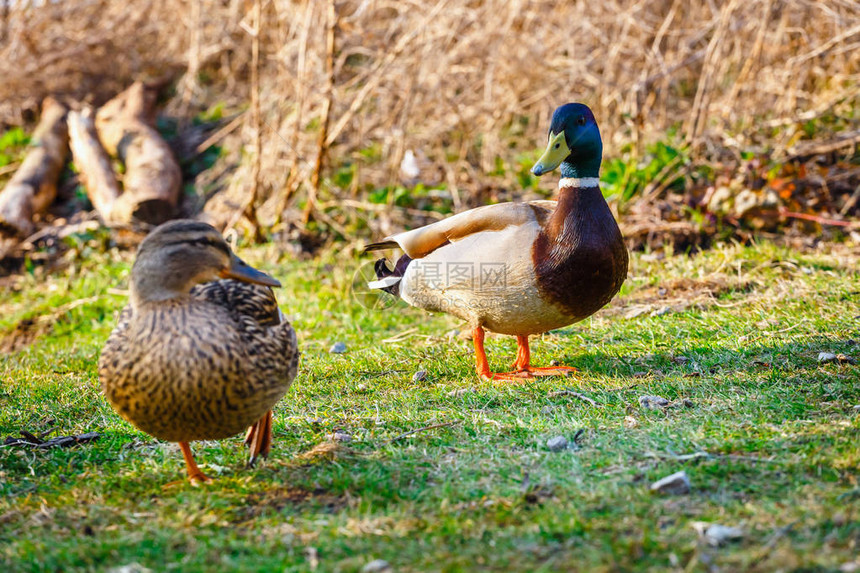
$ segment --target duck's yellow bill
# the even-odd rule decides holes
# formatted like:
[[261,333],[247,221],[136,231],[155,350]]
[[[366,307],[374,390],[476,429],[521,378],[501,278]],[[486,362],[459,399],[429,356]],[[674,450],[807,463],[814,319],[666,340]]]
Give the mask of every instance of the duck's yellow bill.
[[568,156],[570,152],[565,139],[564,131],[555,135],[550,133],[548,144],[544,153],[533,167],[531,171],[534,175],[540,176],[557,168]]
[[222,270],[220,274],[222,278],[230,278],[245,282],[259,284],[274,287],[280,287],[282,283],[267,274],[252,267],[233,254],[230,262],[230,266]]

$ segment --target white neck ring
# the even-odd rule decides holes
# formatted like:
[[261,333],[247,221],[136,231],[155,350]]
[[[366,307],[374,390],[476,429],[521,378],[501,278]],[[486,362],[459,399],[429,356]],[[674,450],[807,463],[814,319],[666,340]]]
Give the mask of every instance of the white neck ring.
[[558,185],[559,189],[564,188],[590,188],[599,186],[599,178],[595,177],[587,177],[585,178],[560,178]]

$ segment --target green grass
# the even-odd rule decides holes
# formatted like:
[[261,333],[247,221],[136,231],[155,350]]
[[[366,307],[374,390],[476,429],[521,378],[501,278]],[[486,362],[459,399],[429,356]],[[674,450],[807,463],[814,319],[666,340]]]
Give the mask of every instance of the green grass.
[[[696,256],[635,256],[621,298],[593,318],[534,341],[533,362],[543,365],[554,359],[581,369],[579,376],[519,384],[479,382],[474,373],[471,343],[447,334],[461,325],[451,317],[423,313],[400,304],[384,311],[364,309],[349,294],[358,261],[345,252],[308,262],[280,260],[273,246],[239,250],[243,257],[284,281],[280,302],[298,330],[303,350],[300,375],[276,410],[274,451],[267,464],[245,470],[240,438],[193,445],[200,465],[216,482],[208,487],[161,486],[184,476],[182,458],[175,445],[159,443],[122,421],[100,396],[96,368],[98,352],[126,298],[106,290],[127,288],[129,254],[70,251],[65,271],[27,276],[0,293],[0,345],[22,335],[21,320],[36,319],[28,332],[42,332],[31,346],[4,357],[0,369],[0,436],[56,428],[56,436],[98,431],[102,439],[87,445],[47,451],[0,447],[0,557],[7,571],[103,570],[136,563],[156,571],[358,571],[372,559],[385,559],[398,571],[836,571],[860,552],[860,429],[858,365],[817,363],[820,350],[860,357],[860,264],[852,254],[804,254],[765,244],[756,248],[726,247]],[[691,523],[699,521],[741,526],[746,534],[741,541],[714,549],[701,541]],[[690,495],[669,497],[649,493],[650,482],[683,469],[693,482]],[[488,338],[491,366],[502,370],[514,359],[513,339]],[[692,401],[693,406],[644,411],[636,400],[645,393]],[[308,454],[337,429],[350,433],[354,441],[318,455]],[[578,447],[553,454],[545,440],[560,434],[571,440],[582,429]],[[593,399],[597,405],[550,392],[568,387]],[[348,344],[347,355],[327,353],[335,340]],[[447,425],[390,441],[406,431],[451,422]],[[423,382],[411,379],[419,368],[429,373]]]

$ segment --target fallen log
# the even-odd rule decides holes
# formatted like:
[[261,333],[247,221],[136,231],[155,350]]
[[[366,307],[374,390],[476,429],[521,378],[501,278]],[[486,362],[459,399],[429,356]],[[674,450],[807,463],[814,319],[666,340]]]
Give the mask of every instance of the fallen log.
[[118,157],[120,144],[126,135],[129,124],[143,124],[150,127],[155,125],[156,113],[157,89],[141,82],[136,82],[128,88],[114,97],[99,108],[95,119],[95,123],[99,138],[105,150],[112,156]]
[[116,201],[114,216],[126,216],[151,224],[159,224],[169,219],[175,214],[179,199],[182,181],[181,172],[170,148],[154,127],[154,108],[155,98],[152,88],[148,88],[141,82],[137,82],[100,108],[96,115],[95,124],[99,138],[106,151],[120,160],[125,165],[125,173],[122,179],[124,191]]
[[57,182],[68,151],[68,132],[66,122],[67,108],[49,96],[43,102],[41,119],[32,136],[31,147],[21,165],[0,194],[0,234],[29,236],[34,230],[33,216],[42,212],[54,201],[57,191]]
[[72,110],[68,115],[69,142],[74,163],[92,204],[105,224],[128,223],[131,218],[130,210],[122,208],[122,204],[117,202],[121,194],[121,190],[112,167],[110,158],[98,138],[95,127],[92,108],[86,107],[80,112]]

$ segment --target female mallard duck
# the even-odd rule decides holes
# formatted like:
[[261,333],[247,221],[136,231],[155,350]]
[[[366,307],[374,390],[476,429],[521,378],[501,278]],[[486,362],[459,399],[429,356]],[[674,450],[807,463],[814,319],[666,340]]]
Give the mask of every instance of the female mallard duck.
[[181,219],[157,227],[140,245],[131,274],[130,302],[102,350],[99,362],[99,375],[105,396],[115,410],[137,428],[160,439],[179,442],[192,483],[212,481],[196,466],[188,441],[223,439],[248,429],[245,442],[250,448],[250,464],[269,453],[272,436],[272,406],[285,394],[296,374],[299,354],[295,332],[280,312],[271,288],[280,286],[280,282],[242,262],[230,249],[219,233],[209,224]]
[[[397,234],[366,247],[366,251],[399,247],[405,252],[391,271],[383,259],[376,262],[377,280],[369,285],[400,297],[412,306],[454,314],[472,325],[478,375],[492,379],[506,379],[562,374],[576,369],[564,367],[540,368],[530,366],[528,335],[560,328],[586,318],[608,303],[620,288],[627,274],[628,256],[620,230],[600,190],[598,176],[602,155],[602,144],[598,126],[589,107],[573,102],[554,110],[546,151],[531,171],[538,177],[561,166],[558,200],[499,204],[475,208],[421,228]],[[484,329],[517,337],[518,351],[513,373],[491,373],[483,345]]]

